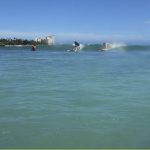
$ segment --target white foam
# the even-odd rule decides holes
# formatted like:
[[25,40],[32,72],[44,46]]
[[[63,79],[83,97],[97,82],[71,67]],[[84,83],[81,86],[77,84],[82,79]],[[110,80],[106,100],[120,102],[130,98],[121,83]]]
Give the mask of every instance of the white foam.
[[[80,44],[79,49],[82,50],[85,46],[86,45]],[[72,46],[74,47],[75,45],[73,42]]]
[[82,50],[85,46],[86,45],[80,44],[80,50]]
[[126,44],[122,43],[112,43],[111,47],[113,48],[117,48],[126,46]]

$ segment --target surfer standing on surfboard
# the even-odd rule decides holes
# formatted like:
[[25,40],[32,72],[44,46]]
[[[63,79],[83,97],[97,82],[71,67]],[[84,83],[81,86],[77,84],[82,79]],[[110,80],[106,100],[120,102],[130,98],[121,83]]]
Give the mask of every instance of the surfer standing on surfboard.
[[80,44],[78,42],[74,41],[74,45],[73,43],[74,47],[74,49],[75,51],[80,50]]

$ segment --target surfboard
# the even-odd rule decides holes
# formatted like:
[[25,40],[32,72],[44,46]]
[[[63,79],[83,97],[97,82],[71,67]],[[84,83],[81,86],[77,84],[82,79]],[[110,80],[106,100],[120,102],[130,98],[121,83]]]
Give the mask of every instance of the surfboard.
[[[70,52],[77,52],[81,51],[84,47],[83,43],[82,45],[81,43],[79,47],[75,47],[72,49],[66,51]],[[73,45],[74,47],[74,44]]]

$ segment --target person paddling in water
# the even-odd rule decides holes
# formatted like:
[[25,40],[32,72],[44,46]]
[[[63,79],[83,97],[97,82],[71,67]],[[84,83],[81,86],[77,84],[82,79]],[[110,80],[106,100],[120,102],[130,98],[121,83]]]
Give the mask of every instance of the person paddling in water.
[[32,46],[32,51],[35,51],[37,47],[36,46],[34,43]]
[[74,49],[75,51],[80,50],[80,44],[78,42],[74,41],[74,45],[73,43],[74,47]]

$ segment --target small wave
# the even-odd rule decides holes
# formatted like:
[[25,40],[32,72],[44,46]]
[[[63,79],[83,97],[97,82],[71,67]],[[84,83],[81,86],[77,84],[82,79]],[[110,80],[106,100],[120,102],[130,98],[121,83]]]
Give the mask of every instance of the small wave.
[[123,49],[126,50],[150,50],[150,46],[148,45],[126,45],[128,46],[124,46]]
[[112,43],[112,48],[115,48],[126,47],[127,45],[123,43]]
[[80,50],[81,50],[86,46],[84,44],[80,44]]
[[[150,45],[129,45],[122,43],[112,43],[111,50],[113,49],[122,50],[150,50]],[[39,45],[37,49],[39,51],[45,50],[54,51],[63,51],[72,50],[73,47],[72,44],[59,44],[57,45],[53,45],[49,46],[45,45]],[[103,45],[101,44],[81,44],[81,50],[84,51],[97,51],[101,49]],[[25,47],[0,47],[0,51],[1,49],[4,50],[29,50],[32,48],[28,46],[23,46]]]

